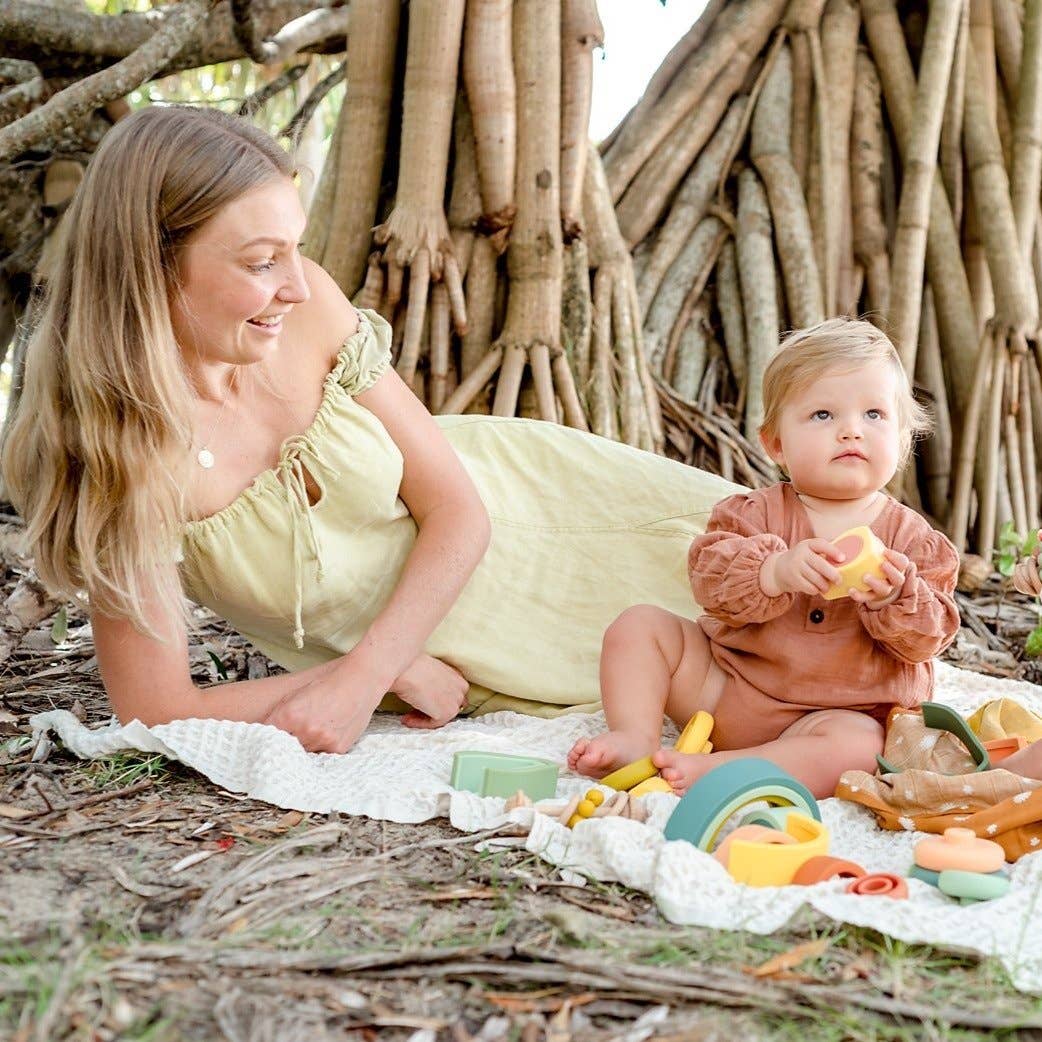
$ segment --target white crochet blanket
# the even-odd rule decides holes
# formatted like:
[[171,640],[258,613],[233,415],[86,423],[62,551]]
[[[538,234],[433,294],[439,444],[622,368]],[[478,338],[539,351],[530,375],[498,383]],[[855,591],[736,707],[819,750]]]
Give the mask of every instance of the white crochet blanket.
[[[547,721],[506,712],[456,722],[438,731],[407,730],[392,716],[379,715],[349,755],[309,754],[289,735],[267,725],[192,719],[149,728],[137,722],[89,730],[62,709],[33,717],[33,730],[54,732],[75,756],[93,758],[133,749],[160,753],[196,769],[218,785],[282,807],[314,812],[337,811],[402,822],[419,822],[444,815],[461,831],[478,831],[507,822],[502,801],[452,789],[449,784],[453,752],[470,749],[542,756],[562,763],[574,740],[603,731],[603,715],[574,715]],[[780,928],[804,905],[836,920],[871,927],[899,939],[999,957],[1018,989],[1042,993],[1042,935],[1036,909],[1042,882],[1042,855],[1022,857],[1012,868],[1010,892],[1002,899],[963,907],[917,879],[909,881],[909,901],[847,895],[841,882],[759,889],[735,884],[717,861],[684,841],[665,842],[662,829],[677,800],[669,794],[649,795],[649,822],[595,818],[570,831],[546,815],[519,808],[508,817],[530,827],[526,848],[558,867],[566,878],[616,880],[653,896],[664,916],[673,922],[766,934]],[[907,872],[919,834],[879,830],[867,809],[830,798],[821,803],[822,816],[831,833],[830,853],[856,861],[871,871]],[[1010,696],[1042,715],[1042,686],[990,678],[938,662],[936,698],[968,715],[984,702]],[[589,787],[590,782],[562,771],[557,795],[568,797]]]

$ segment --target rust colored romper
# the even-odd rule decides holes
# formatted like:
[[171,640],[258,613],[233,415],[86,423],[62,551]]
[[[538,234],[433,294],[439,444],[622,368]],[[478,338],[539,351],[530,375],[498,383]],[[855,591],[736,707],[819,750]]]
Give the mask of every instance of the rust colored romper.
[[710,640],[713,658],[729,677],[716,710],[712,740],[717,750],[747,748],[776,739],[790,724],[809,712],[830,708],[861,709],[883,722],[892,706],[912,707],[931,697],[933,677],[932,659],[952,642],[960,625],[953,595],[960,560],[953,544],[918,514],[890,498],[870,527],[885,545],[905,554],[913,562],[897,600],[875,612],[847,598],[827,602],[819,595],[785,594],[771,599],[759,588],[759,570],[766,557],[814,536],[810,519],[790,484],[780,483],[766,489],[730,496],[715,506],[706,533],[693,541],[689,553],[689,574],[694,594],[706,613],[698,620]]

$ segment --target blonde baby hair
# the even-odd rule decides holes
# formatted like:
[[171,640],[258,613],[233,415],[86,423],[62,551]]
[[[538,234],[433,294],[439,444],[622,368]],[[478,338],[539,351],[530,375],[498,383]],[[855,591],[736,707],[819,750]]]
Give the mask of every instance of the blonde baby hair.
[[827,373],[849,371],[873,364],[889,365],[897,375],[898,389],[897,407],[900,430],[900,466],[905,465],[915,439],[926,435],[933,429],[929,413],[913,396],[911,385],[894,345],[885,333],[868,321],[839,316],[791,333],[786,337],[766,368],[763,379],[764,417],[759,431],[767,439],[776,436],[782,407],[792,396],[801,392]]
[[191,391],[171,323],[169,299],[177,290],[177,253],[189,237],[224,206],[251,190],[294,174],[292,160],[269,136],[246,121],[212,109],[149,106],[124,118],[105,135],[62,222],[62,239],[27,350],[23,393],[3,451],[2,466],[8,492],[25,520],[37,570],[50,589],[68,597],[87,593],[93,610],[128,620],[152,636],[148,607],[155,601],[181,611],[181,590],[173,574],[185,509],[183,498],[191,440]]

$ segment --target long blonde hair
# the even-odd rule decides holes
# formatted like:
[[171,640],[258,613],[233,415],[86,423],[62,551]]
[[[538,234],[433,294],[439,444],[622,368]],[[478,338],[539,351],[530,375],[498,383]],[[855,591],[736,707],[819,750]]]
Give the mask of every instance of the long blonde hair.
[[118,123],[103,139],[62,222],[62,240],[46,289],[38,322],[27,347],[23,392],[3,450],[2,465],[8,493],[24,518],[38,573],[53,591],[69,597],[87,593],[93,610],[129,620],[149,634],[147,604],[155,597],[168,606],[180,605],[180,590],[173,569],[184,511],[183,492],[191,434],[191,392],[171,323],[167,295],[177,291],[177,251],[187,238],[226,204],[254,188],[294,173],[291,159],[269,136],[249,123],[216,110],[172,106],[143,108]]

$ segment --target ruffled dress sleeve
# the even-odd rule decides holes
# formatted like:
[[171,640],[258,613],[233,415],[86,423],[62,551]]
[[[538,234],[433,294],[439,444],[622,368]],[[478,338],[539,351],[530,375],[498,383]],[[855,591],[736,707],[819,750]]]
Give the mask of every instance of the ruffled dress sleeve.
[[359,327],[345,342],[339,353],[331,376],[349,395],[354,396],[370,388],[389,368],[391,359],[391,325],[380,315],[372,309],[358,309]]
[[754,493],[734,495],[719,502],[713,509],[705,534],[695,538],[688,553],[688,573],[695,599],[709,616],[734,627],[755,623],[763,623],[783,615],[792,605],[795,595],[789,592],[772,598],[763,592],[759,579],[760,569],[767,556],[788,550],[788,546],[779,535],[766,531],[766,509],[763,497]]
[[915,664],[927,661],[940,653],[952,643],[960,627],[960,615],[953,596],[959,569],[959,556],[953,545],[943,534],[932,529],[920,517],[913,526],[902,526],[891,547],[906,555],[911,562],[900,592],[893,602],[877,610],[872,610],[863,605],[857,606],[861,621],[869,635],[890,654],[903,662]]

